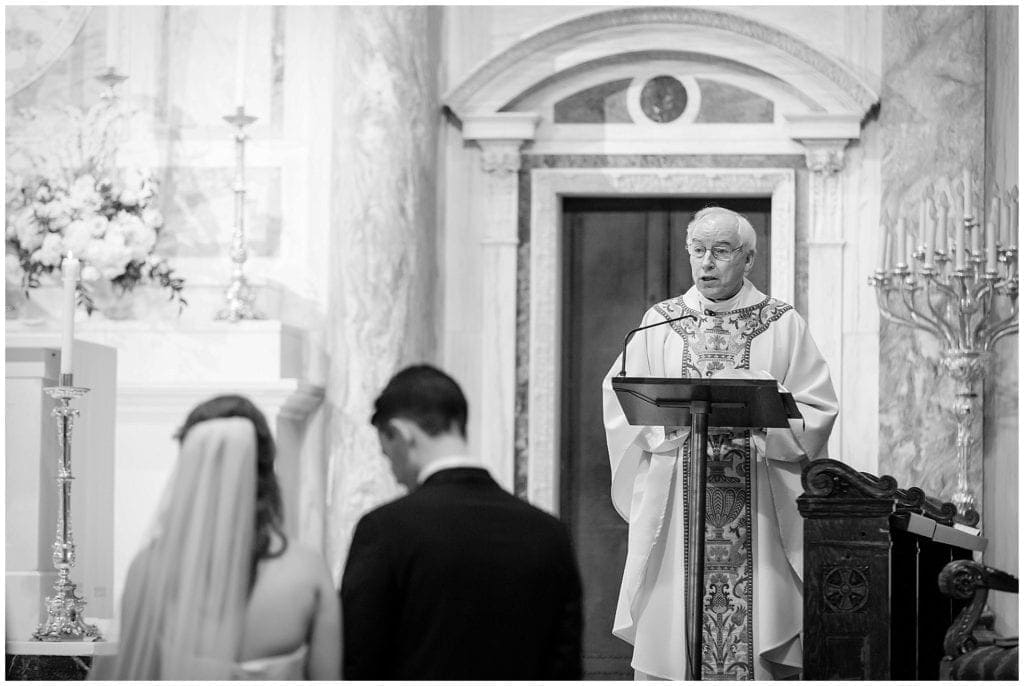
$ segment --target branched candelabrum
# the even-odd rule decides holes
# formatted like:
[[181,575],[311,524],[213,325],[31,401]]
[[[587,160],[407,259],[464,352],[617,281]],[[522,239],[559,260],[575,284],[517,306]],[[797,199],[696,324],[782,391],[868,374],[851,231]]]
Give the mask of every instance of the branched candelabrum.
[[[936,223],[931,198],[923,199],[916,237],[910,235],[901,217],[894,237],[886,227],[883,260],[868,281],[874,286],[881,315],[890,322],[930,333],[939,340],[942,365],[957,385],[953,409],[956,417],[957,485],[952,499],[964,523],[975,524],[980,520],[968,475],[971,455],[971,423],[975,405],[975,382],[986,378],[995,342],[1018,331],[1017,215],[1017,188],[1006,195],[1006,203],[997,194],[992,200],[986,229],[971,207],[969,176],[965,173],[966,191],[961,209],[964,218],[952,237],[946,233],[948,197],[941,197],[940,220]],[[893,238],[897,244],[894,259],[890,259]]]

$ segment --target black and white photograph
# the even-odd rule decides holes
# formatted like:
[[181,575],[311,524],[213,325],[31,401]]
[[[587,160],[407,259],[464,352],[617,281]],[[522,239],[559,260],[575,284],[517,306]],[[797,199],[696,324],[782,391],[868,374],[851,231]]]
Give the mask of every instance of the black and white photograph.
[[1019,618],[1019,5],[889,4],[65,4],[9,2],[4,6],[6,211],[5,364],[5,680],[17,681],[679,681],[1017,681]]

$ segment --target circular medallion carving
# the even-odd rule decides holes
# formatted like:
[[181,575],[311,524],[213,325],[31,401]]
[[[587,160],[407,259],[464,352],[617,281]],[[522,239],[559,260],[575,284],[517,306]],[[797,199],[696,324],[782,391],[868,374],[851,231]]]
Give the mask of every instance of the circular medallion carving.
[[851,567],[836,567],[827,572],[824,578],[823,589],[823,595],[826,606],[832,611],[843,613],[854,612],[864,607],[868,597],[868,584],[865,572]]
[[640,107],[644,114],[653,121],[659,123],[667,123],[678,119],[685,109],[689,98],[686,89],[680,81],[673,76],[659,75],[648,80],[644,85],[640,94]]

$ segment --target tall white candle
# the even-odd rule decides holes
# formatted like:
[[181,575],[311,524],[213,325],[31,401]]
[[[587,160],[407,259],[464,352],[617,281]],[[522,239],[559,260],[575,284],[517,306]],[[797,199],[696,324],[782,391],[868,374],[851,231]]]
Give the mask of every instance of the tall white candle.
[[247,7],[240,7],[241,16],[238,24],[235,78],[235,104],[240,107],[244,106],[245,94],[246,56],[248,40],[248,30],[249,12]]
[[955,269],[964,269],[966,264],[966,234],[965,221],[954,218],[957,223],[956,234],[956,248]]
[[897,222],[897,231],[896,229],[897,238],[896,259],[898,263],[902,262],[906,259],[907,251],[907,232],[905,220],[901,215]]
[[[1009,199],[1005,201],[1000,199],[999,206],[999,221],[998,242],[1004,249],[1007,245],[1011,229],[1011,219],[1010,215],[1011,211]],[[1009,198],[1009,192],[1006,197]]]
[[72,368],[75,302],[76,290],[80,264],[79,260],[69,252],[68,257],[64,260],[62,269],[63,273],[63,318],[61,348],[60,371],[63,375],[72,373]]
[[936,226],[934,209],[930,198],[926,198],[922,201],[925,228],[924,231],[925,241],[924,248],[925,252],[924,265],[930,267],[934,265],[934,254],[933,250],[935,243]]
[[972,196],[973,192],[971,176],[969,170],[965,167],[963,170],[963,211],[964,217],[973,217]]
[[[997,260],[996,237],[998,233],[997,217],[999,208],[995,207],[996,211],[987,220],[986,245],[986,272],[995,272],[997,268]],[[998,203],[998,198],[994,198],[995,202]]]
[[890,223],[886,217],[882,226],[882,240],[879,252],[879,259],[877,271],[885,271],[888,267],[891,233]]
[[1009,196],[1009,227],[1008,232],[1007,247],[1017,247],[1018,225],[1018,212],[1019,208],[1018,201],[1018,187],[1014,186],[1011,190]]
[[948,216],[949,202],[947,194],[944,191],[939,194],[938,224],[937,229],[935,250],[939,252],[946,253],[948,249],[948,240],[947,236],[948,226]]

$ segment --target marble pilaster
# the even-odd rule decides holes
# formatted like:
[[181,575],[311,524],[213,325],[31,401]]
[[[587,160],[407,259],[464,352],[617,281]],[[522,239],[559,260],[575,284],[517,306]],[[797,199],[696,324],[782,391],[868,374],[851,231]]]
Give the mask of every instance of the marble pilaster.
[[334,16],[337,42],[334,90],[334,136],[329,145],[332,160],[330,206],[330,260],[327,344],[332,356],[328,363],[328,454],[325,534],[325,554],[336,580],[340,577],[352,529],[363,513],[400,493],[369,421],[374,400],[393,373],[412,362],[435,362],[435,198],[438,114],[436,77],[439,25],[436,7],[338,7]]
[[483,173],[482,193],[473,222],[480,246],[481,269],[481,375],[477,392],[479,421],[472,424],[478,436],[481,457],[490,466],[497,481],[510,492],[514,491],[515,472],[516,304],[518,246],[518,206],[520,149],[534,134],[537,116],[529,114],[499,114],[486,117],[468,118],[463,123],[463,140],[476,142],[480,149],[480,168]]
[[[985,68],[984,8],[959,6],[902,6],[884,8],[882,50],[884,55],[882,97],[879,124],[883,152],[881,166],[882,212],[893,216],[914,206],[924,188],[938,176],[954,176],[965,165],[979,170],[984,143],[984,108]],[[955,420],[951,409],[955,387],[940,368],[938,344],[932,336],[882,321],[880,328],[880,418],[879,473],[892,474],[901,485],[921,487],[927,494],[948,501],[956,486]],[[982,516],[980,422],[975,422],[975,443],[969,476]]]
[[[814,285],[807,293],[807,320],[813,337],[830,368],[837,397],[843,399],[842,377],[843,363],[843,296],[844,248],[842,200],[842,176],[846,139],[801,140],[806,148],[806,161],[809,171],[808,216],[809,228],[808,251],[808,283]],[[829,454],[838,458],[842,453],[843,416],[840,412],[829,439]]]

